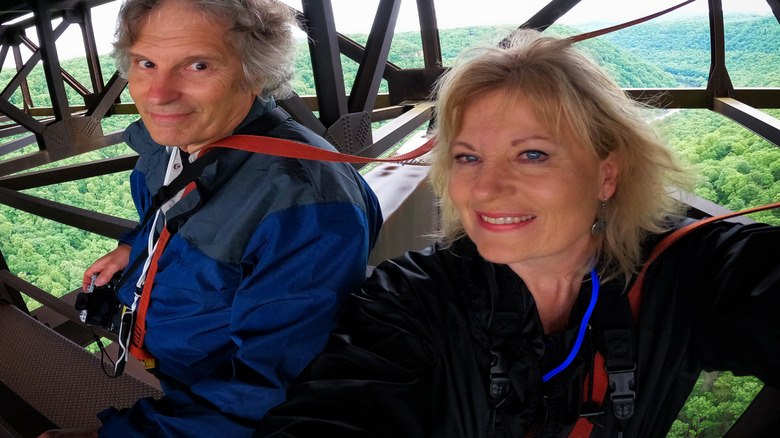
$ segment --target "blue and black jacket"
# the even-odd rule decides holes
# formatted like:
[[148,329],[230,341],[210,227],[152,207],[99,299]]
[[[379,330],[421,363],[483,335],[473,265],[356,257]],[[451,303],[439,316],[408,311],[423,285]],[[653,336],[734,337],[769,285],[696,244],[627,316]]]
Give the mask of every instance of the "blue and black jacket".
[[[100,436],[249,436],[253,425],[270,408],[284,401],[286,387],[325,345],[328,334],[335,326],[335,313],[346,296],[357,289],[365,277],[366,261],[382,222],[378,200],[359,174],[349,165],[264,155],[233,149],[204,169],[195,189],[165,213],[167,220],[181,225],[159,259],[147,316],[145,345],[158,360],[159,374],[165,395],[161,400],[142,399],[128,409],[103,413]],[[131,177],[133,197],[140,217],[145,217],[153,195],[163,183],[170,149],[155,143],[140,120],[126,129],[125,140],[140,156]],[[334,150],[331,144],[289,118],[265,135]],[[145,257],[151,219],[119,239],[132,247],[130,261]],[[256,134],[258,120],[276,104],[258,100],[233,134]],[[140,268],[126,272],[118,294],[126,304],[132,303]]]

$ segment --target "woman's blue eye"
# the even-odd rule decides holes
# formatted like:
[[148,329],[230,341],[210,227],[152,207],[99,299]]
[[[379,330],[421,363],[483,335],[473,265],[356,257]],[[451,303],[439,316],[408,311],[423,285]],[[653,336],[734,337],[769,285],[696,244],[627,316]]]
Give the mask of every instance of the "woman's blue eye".
[[148,60],[140,60],[139,62],[138,60],[138,65],[140,68],[147,69],[154,68],[155,66],[156,65],[152,62]]
[[476,156],[465,154],[460,154],[455,157],[456,162],[460,162],[469,163],[478,161],[478,159]]
[[543,152],[535,150],[530,150],[532,151],[526,151],[520,154],[520,157],[527,160],[534,161],[543,161],[547,158],[547,154]]

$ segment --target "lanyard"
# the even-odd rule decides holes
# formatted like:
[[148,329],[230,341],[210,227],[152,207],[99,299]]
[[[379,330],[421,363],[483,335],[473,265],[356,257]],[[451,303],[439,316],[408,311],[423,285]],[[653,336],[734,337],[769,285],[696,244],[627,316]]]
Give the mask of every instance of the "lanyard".
[[542,380],[546,382],[559,373],[569,365],[570,365],[580,350],[589,321],[591,315],[595,307],[598,297],[600,285],[597,273],[595,269],[591,270],[592,294],[589,305],[581,322],[579,330],[574,347],[562,364],[552,370],[543,376]]
[[[138,359],[143,361],[148,369],[154,367],[154,356],[143,346],[146,332],[146,314],[150,301],[151,291],[158,266],[158,261],[169,242],[171,235],[165,224],[159,237],[155,240],[155,233],[158,221],[161,217],[165,222],[165,214],[163,210],[167,210],[170,202],[175,202],[195,188],[195,183],[191,181],[184,189],[170,194],[156,209],[149,231],[147,243],[147,255],[137,282],[133,302],[128,312],[135,315],[131,318],[122,318],[119,340],[122,353],[116,364],[123,363],[127,357],[126,352],[130,353]],[[173,149],[170,156],[164,182],[169,187],[172,181],[181,180],[181,174],[174,179],[175,167],[181,154],[178,149]],[[124,325],[132,326],[132,331]],[[178,196],[181,191],[181,197]]]

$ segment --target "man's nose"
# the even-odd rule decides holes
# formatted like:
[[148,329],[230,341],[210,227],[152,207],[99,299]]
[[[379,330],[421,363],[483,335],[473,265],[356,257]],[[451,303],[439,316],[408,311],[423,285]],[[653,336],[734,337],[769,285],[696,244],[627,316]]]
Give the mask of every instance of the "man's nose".
[[182,80],[174,74],[169,72],[159,72],[150,78],[145,99],[150,103],[157,104],[164,104],[177,100],[181,95],[181,91]]

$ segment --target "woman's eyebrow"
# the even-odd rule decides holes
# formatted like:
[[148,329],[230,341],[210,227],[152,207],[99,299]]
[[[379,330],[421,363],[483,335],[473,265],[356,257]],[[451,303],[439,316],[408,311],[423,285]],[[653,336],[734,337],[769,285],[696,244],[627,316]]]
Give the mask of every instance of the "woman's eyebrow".
[[534,140],[538,140],[549,141],[549,137],[542,135],[529,135],[531,136],[523,137],[511,141],[510,144],[513,147],[519,146],[526,142]]
[[461,140],[455,140],[452,144],[451,148],[452,147],[458,146],[462,146],[470,150],[474,150],[475,148],[469,143],[465,141]]

